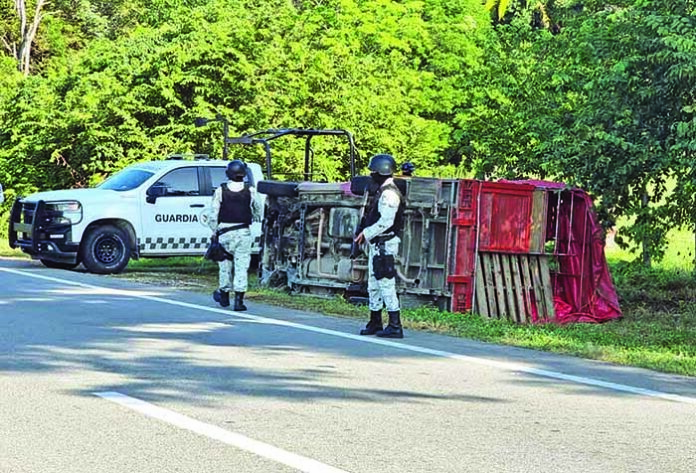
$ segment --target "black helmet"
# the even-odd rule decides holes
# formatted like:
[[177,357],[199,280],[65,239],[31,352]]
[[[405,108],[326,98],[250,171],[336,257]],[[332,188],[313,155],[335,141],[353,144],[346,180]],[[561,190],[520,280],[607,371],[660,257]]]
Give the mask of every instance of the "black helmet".
[[396,168],[396,164],[395,160],[391,155],[387,154],[377,154],[371,158],[368,168],[374,173],[384,176],[390,176],[394,174]]
[[243,161],[239,160],[234,160],[229,163],[227,167],[226,172],[227,177],[231,180],[239,180],[243,179],[246,175],[247,170],[246,165]]
[[401,171],[406,175],[412,175],[416,168],[414,164],[410,162],[406,162],[401,165]]

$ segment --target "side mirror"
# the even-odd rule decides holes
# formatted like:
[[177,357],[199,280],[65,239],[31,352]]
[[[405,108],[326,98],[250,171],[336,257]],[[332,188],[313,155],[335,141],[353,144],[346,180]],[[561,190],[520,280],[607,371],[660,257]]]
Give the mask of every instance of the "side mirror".
[[3,201],[4,203],[4,195],[2,186],[0,183],[0,205]]
[[146,202],[151,204],[155,203],[158,197],[166,196],[167,190],[167,186],[160,184],[155,184],[147,190],[146,195]]

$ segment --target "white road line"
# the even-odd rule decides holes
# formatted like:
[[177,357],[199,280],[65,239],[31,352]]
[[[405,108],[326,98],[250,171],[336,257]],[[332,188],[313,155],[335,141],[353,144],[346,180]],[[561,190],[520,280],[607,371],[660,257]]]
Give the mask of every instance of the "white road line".
[[82,283],[1,267],[0,271],[70,285],[100,290],[102,295],[118,295],[137,298],[191,309],[236,316],[241,318],[258,322],[288,327],[352,340],[360,342],[386,346],[407,351],[440,357],[458,360],[508,371],[519,372],[611,390],[696,405],[696,398],[622,384],[604,381],[598,379],[567,374],[560,372],[529,367],[518,363],[499,361],[416,346],[400,342],[362,336],[276,319],[239,312],[166,299],[154,296],[140,294],[136,291],[114,289]]
[[240,434],[223,429],[214,425],[202,422],[178,413],[132,397],[116,392],[95,392],[94,395],[110,401],[145,415],[195,433],[224,443],[291,467],[303,472],[312,473],[347,473],[346,471],[322,463],[317,461],[273,446],[250,438]]

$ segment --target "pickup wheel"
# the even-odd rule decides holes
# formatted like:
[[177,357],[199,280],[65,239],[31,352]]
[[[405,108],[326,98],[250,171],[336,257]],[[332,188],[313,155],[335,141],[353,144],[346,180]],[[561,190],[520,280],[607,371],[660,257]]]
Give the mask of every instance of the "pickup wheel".
[[271,181],[259,181],[257,188],[258,192],[269,196],[280,197],[294,197],[298,196],[297,183],[293,182]]
[[80,263],[73,263],[57,262],[44,259],[40,259],[41,263],[45,266],[49,268],[60,269],[71,270],[77,267]]
[[102,225],[89,231],[83,241],[82,250],[82,261],[86,269],[90,272],[98,274],[105,274],[120,273],[127,265],[129,261],[132,248],[125,232],[119,228],[113,225]]

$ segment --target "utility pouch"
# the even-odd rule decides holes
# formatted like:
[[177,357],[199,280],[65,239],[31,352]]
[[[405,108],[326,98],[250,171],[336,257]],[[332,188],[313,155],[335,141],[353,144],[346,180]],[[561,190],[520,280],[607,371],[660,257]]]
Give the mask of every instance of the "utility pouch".
[[373,258],[373,272],[376,279],[379,280],[387,278],[388,279],[395,278],[396,276],[395,259],[393,255],[374,255]]
[[212,261],[219,262],[224,261],[227,257],[227,253],[222,245],[219,243],[217,234],[211,237],[210,243],[205,254],[204,258]]
[[248,228],[250,226],[246,224],[241,224],[224,228],[216,231],[211,237],[210,244],[204,256],[205,259],[217,262],[221,262],[227,259],[232,260],[234,259],[219,242],[219,236],[226,233],[237,230]]

